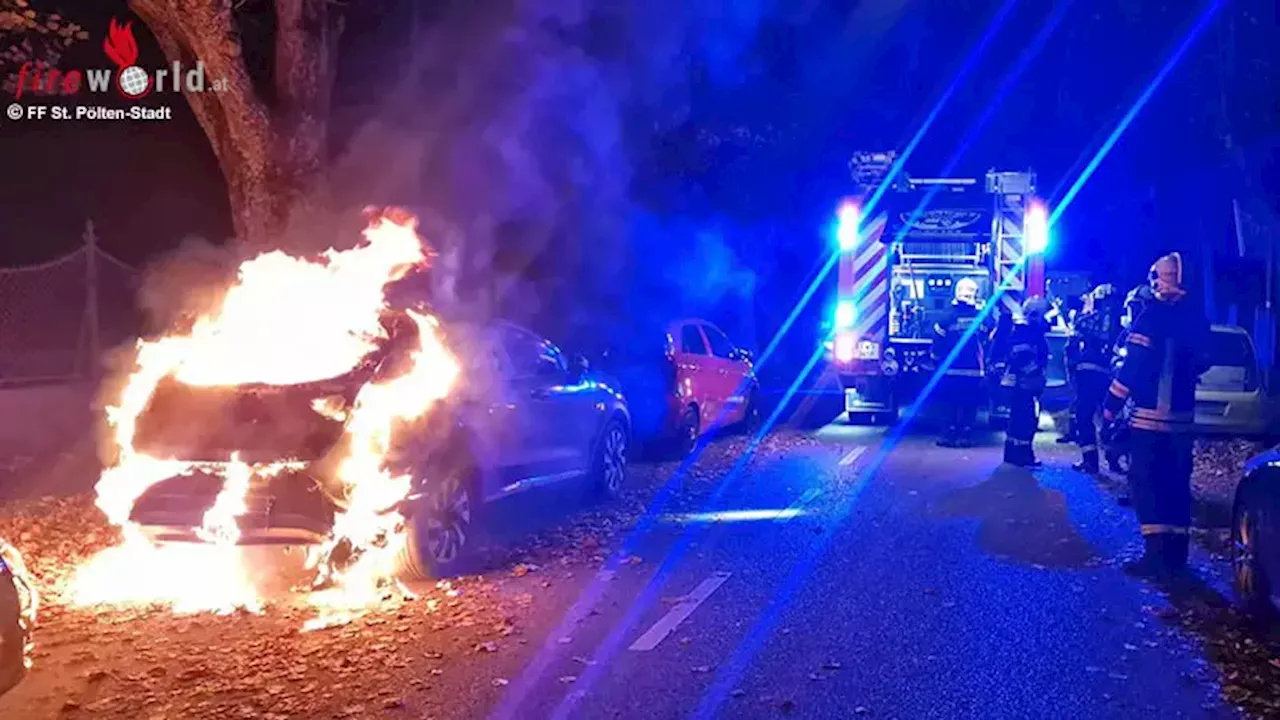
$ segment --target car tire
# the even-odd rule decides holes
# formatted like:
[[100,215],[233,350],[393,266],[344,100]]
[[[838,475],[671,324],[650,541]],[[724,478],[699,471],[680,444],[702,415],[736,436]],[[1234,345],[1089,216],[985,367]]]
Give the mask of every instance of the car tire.
[[693,451],[701,437],[700,414],[696,405],[688,405],[681,415],[674,440],[674,454],[676,459],[682,459],[688,457]]
[[1242,490],[1234,506],[1231,536],[1233,583],[1239,607],[1254,618],[1263,619],[1272,617],[1274,613],[1270,597],[1271,591],[1270,582],[1261,559],[1263,550],[1259,546],[1258,522],[1257,509],[1251,501],[1252,491],[1246,486]]
[[26,671],[24,658],[27,634],[24,630],[21,615],[22,605],[13,578],[6,572],[0,570],[0,696],[11,689],[21,681]]
[[761,421],[761,415],[758,400],[758,389],[752,388],[747,396],[744,415],[739,427],[742,432],[749,433],[759,428]]
[[610,419],[605,425],[596,444],[592,459],[590,496],[596,500],[607,500],[616,498],[620,493],[626,477],[628,459],[631,448],[630,435],[624,422],[619,417]]
[[400,564],[402,575],[409,579],[436,579],[458,574],[474,545],[474,540],[480,525],[480,499],[476,492],[475,472],[473,463],[455,460],[440,464],[441,469],[434,472],[434,477],[428,477],[417,499],[409,509],[406,521],[406,536]]

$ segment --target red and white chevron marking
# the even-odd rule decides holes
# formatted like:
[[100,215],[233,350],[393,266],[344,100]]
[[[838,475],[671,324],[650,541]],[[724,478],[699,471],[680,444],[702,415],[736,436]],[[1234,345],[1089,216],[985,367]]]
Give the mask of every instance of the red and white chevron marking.
[[854,253],[847,282],[852,285],[841,288],[842,294],[853,298],[857,307],[856,320],[853,330],[854,337],[883,341],[886,334],[889,302],[889,247],[880,241],[887,226],[888,214],[881,214],[864,229],[859,249]]

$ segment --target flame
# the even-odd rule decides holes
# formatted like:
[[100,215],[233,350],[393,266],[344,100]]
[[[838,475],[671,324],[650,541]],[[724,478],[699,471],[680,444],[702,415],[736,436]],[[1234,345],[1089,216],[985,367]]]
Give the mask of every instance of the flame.
[[[118,452],[117,463],[104,470],[97,485],[97,505],[123,532],[123,543],[91,559],[72,579],[75,604],[165,604],[178,611],[260,611],[262,604],[241,551],[238,519],[247,511],[247,496],[255,483],[304,464],[287,458],[270,464],[249,464],[237,452],[225,463],[200,463],[150,456],[135,449],[137,422],[161,382],[168,377],[190,386],[293,385],[341,376],[362,364],[387,336],[380,319],[386,307],[385,286],[426,261],[426,251],[412,218],[397,221],[382,216],[365,229],[365,244],[348,251],[329,250],[316,262],[273,251],[244,262],[216,311],[199,318],[189,333],[138,342],[135,369],[115,406],[106,410]],[[397,509],[409,493],[413,478],[388,466],[400,423],[421,417],[437,401],[446,397],[459,376],[459,366],[440,338],[437,321],[430,316],[408,312],[418,332],[407,370],[395,378],[373,380],[360,387],[349,410],[337,409],[328,398],[314,401],[311,409],[322,416],[345,420],[344,456],[336,463],[336,476],[347,496],[326,541],[310,550],[307,564],[316,574],[311,603],[324,611],[356,612],[395,588],[395,561],[405,541],[404,519]],[[135,503],[156,483],[198,471],[220,475],[224,485],[194,532],[204,543],[153,545],[130,519]],[[331,624],[333,618],[320,618],[312,626]]]
[[138,55],[138,47],[132,31],[132,22],[126,22],[122,24],[113,18],[109,24],[108,35],[103,44],[104,52],[119,68],[123,69],[135,65]]

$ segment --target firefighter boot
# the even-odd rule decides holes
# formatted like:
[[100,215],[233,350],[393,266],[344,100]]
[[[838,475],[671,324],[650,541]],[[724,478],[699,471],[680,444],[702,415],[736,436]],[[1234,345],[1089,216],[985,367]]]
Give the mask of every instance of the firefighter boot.
[[1099,455],[1096,446],[1084,448],[1082,461],[1072,465],[1073,469],[1086,474],[1095,475],[1100,474],[1100,468]]
[[1171,579],[1181,574],[1186,569],[1189,550],[1189,538],[1187,534],[1157,533],[1144,536],[1145,550],[1140,559],[1124,564],[1124,571],[1133,576],[1151,579]]

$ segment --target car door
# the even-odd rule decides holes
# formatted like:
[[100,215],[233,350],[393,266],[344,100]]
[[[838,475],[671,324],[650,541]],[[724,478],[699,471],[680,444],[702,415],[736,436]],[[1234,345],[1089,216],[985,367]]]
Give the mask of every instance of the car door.
[[483,465],[482,491],[486,499],[502,495],[521,480],[532,461],[529,452],[526,422],[520,415],[523,405],[509,379],[512,374],[509,359],[496,334],[490,330],[474,330],[451,339],[459,345],[454,349],[463,365],[463,376],[460,389],[465,395],[466,401],[463,406],[463,422],[472,432],[473,450]]
[[720,409],[716,415],[723,424],[735,424],[744,418],[749,367],[736,357],[735,346],[719,328],[709,323],[702,323],[701,328],[707,340],[716,374],[717,404]]
[[522,489],[566,478],[582,472],[588,466],[590,422],[593,407],[592,398],[581,384],[581,379],[572,377],[563,353],[549,341],[514,325],[502,324],[497,330],[511,367],[509,380],[518,409],[517,414],[523,433],[527,462],[521,479]]
[[714,402],[714,393],[718,376],[702,332],[694,322],[684,322],[678,328],[678,353],[676,357],[680,390],[686,403],[693,402],[698,405],[700,426],[705,430],[715,419],[714,410],[708,406]]

